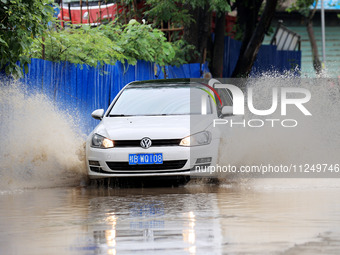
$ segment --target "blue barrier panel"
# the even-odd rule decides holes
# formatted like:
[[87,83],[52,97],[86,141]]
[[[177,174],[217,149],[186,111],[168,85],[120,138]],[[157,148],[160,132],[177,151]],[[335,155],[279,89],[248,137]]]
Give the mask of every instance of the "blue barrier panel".
[[[252,68],[251,75],[258,75],[264,72],[277,72],[282,73],[293,70],[296,75],[298,75],[301,68],[301,51],[278,51],[274,45],[262,45],[259,50],[257,57]],[[238,59],[241,46],[241,42],[234,40],[229,37],[225,37],[224,61],[223,62],[223,77],[231,77],[233,71],[236,65]]]
[[170,78],[201,78],[204,72],[210,71],[209,70],[207,64],[193,63],[189,64],[184,64],[178,67],[174,66],[167,66],[166,71],[167,69],[167,77]]
[[278,51],[276,50],[276,46],[268,45],[262,45],[259,50],[258,54],[253,65],[251,74],[254,75],[261,75],[261,73],[271,72],[272,71],[276,70],[280,71],[282,69],[279,65],[278,60]]
[[236,65],[238,58],[241,46],[241,42],[239,41],[234,40],[229,37],[225,37],[224,45],[225,45],[224,53],[223,68],[223,77],[231,77],[233,71]]
[[298,75],[300,74],[301,66],[301,51],[278,51],[279,53],[279,59],[280,67],[283,68],[279,71],[283,72],[285,70],[294,70],[294,72],[297,76]]

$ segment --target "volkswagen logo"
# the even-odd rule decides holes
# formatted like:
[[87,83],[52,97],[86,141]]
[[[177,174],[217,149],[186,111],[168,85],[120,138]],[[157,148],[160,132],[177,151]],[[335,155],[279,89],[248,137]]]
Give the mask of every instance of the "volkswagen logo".
[[152,143],[151,139],[146,137],[142,139],[140,143],[141,147],[145,149],[149,148],[150,146],[151,148]]

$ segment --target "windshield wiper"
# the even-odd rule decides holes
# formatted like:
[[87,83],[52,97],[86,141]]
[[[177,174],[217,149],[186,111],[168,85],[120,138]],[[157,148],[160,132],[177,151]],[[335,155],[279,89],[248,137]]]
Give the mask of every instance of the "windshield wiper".
[[109,117],[123,117],[132,116],[132,115],[118,114],[110,114]]
[[176,114],[168,114],[165,113],[161,114],[141,114],[133,115],[117,114],[110,114],[109,117],[122,117],[137,116],[167,116],[182,115],[188,115],[188,113]]
[[141,115],[144,116],[166,116],[171,114],[166,114],[162,113],[164,114],[151,114]]

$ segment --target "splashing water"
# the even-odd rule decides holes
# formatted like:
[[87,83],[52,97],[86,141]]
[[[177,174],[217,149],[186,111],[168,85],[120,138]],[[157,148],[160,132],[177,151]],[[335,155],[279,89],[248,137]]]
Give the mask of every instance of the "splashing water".
[[[7,190],[29,188],[39,188],[77,185],[86,179],[84,148],[85,136],[80,133],[74,113],[68,114],[59,110],[46,96],[38,93],[32,94],[25,91],[24,86],[17,83],[11,84],[1,84],[0,97],[0,129],[1,133],[0,166],[0,191]],[[272,87],[302,87],[308,89],[311,93],[312,98],[305,106],[311,112],[313,116],[305,116],[297,109],[292,106],[288,109],[288,116],[281,116],[279,109],[272,115],[267,117],[273,119],[295,119],[299,122],[296,128],[284,128],[280,125],[273,127],[268,125],[260,128],[245,128],[238,126],[231,128],[227,126],[223,127],[225,135],[221,143],[219,165],[250,166],[264,164],[281,165],[298,164],[339,164],[340,146],[340,93],[338,81],[330,79],[300,79],[293,76],[277,76],[263,74],[260,78],[248,80],[247,86],[254,88],[253,99],[255,109],[269,109],[272,102]],[[245,120],[267,118],[246,113]],[[229,174],[221,173],[220,180],[224,181],[230,178]],[[253,175],[246,174],[241,180],[237,182],[242,184],[247,177],[252,179]],[[311,175],[303,174],[298,177],[314,177]]]
[[44,95],[37,93],[28,93],[20,83],[16,82],[7,83],[3,82],[1,85],[0,96],[0,129],[1,133],[0,168],[0,191],[7,190],[14,190],[28,188],[41,188],[62,186],[79,185],[81,181],[85,180],[84,140],[84,136],[78,131],[76,123],[71,114],[67,114],[58,110],[56,106]]
[[[236,126],[232,127],[228,126],[224,127],[225,134],[221,144],[219,165],[234,165],[238,167],[244,166],[265,165],[271,164],[272,166],[289,165],[297,166],[296,173],[291,173],[283,175],[273,174],[269,176],[257,175],[257,177],[300,177],[304,178],[317,177],[340,177],[340,172],[331,172],[327,171],[322,173],[304,172],[300,172],[299,166],[302,166],[303,171],[308,164],[309,170],[313,165],[322,164],[328,164],[328,166],[333,166],[340,163],[340,87],[337,79],[320,78],[316,79],[297,78],[293,76],[276,76],[264,74],[260,78],[247,80],[247,87],[253,88],[253,100],[255,109],[264,110],[271,108],[272,102],[272,88],[277,87],[279,91],[284,87],[298,87],[308,89],[311,93],[311,100],[304,106],[310,111],[313,116],[305,116],[296,106],[287,106],[287,116],[282,116],[280,110],[280,92],[277,111],[272,116],[256,116],[251,113],[246,113],[244,118],[246,122],[250,119],[293,119],[297,121],[298,125],[290,128],[282,127],[280,121],[276,121],[274,127],[271,126],[271,122],[264,121],[265,126],[257,128]],[[222,181],[234,175],[222,173],[220,174]],[[247,177],[254,177],[254,175],[246,174]],[[238,173],[236,177],[241,177]]]

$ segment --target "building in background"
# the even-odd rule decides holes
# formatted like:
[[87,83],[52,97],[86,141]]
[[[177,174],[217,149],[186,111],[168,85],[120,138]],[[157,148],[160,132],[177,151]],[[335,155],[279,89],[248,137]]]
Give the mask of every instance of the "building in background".
[[[324,0],[325,16],[326,57],[325,66],[326,75],[330,77],[340,77],[340,20],[339,16],[340,12],[340,0]],[[315,77],[315,72],[313,66],[313,60],[311,46],[303,16],[296,12],[289,13],[284,10],[289,6],[283,6],[275,15],[272,25],[274,28],[281,19],[284,25],[289,29],[300,35],[301,41],[301,50],[302,54],[301,65],[301,70],[302,76]],[[320,60],[322,61],[322,45],[321,22],[321,14],[320,10],[321,6],[321,1],[318,1],[317,9],[313,19],[313,27]],[[265,37],[264,44],[270,44],[273,34]]]

